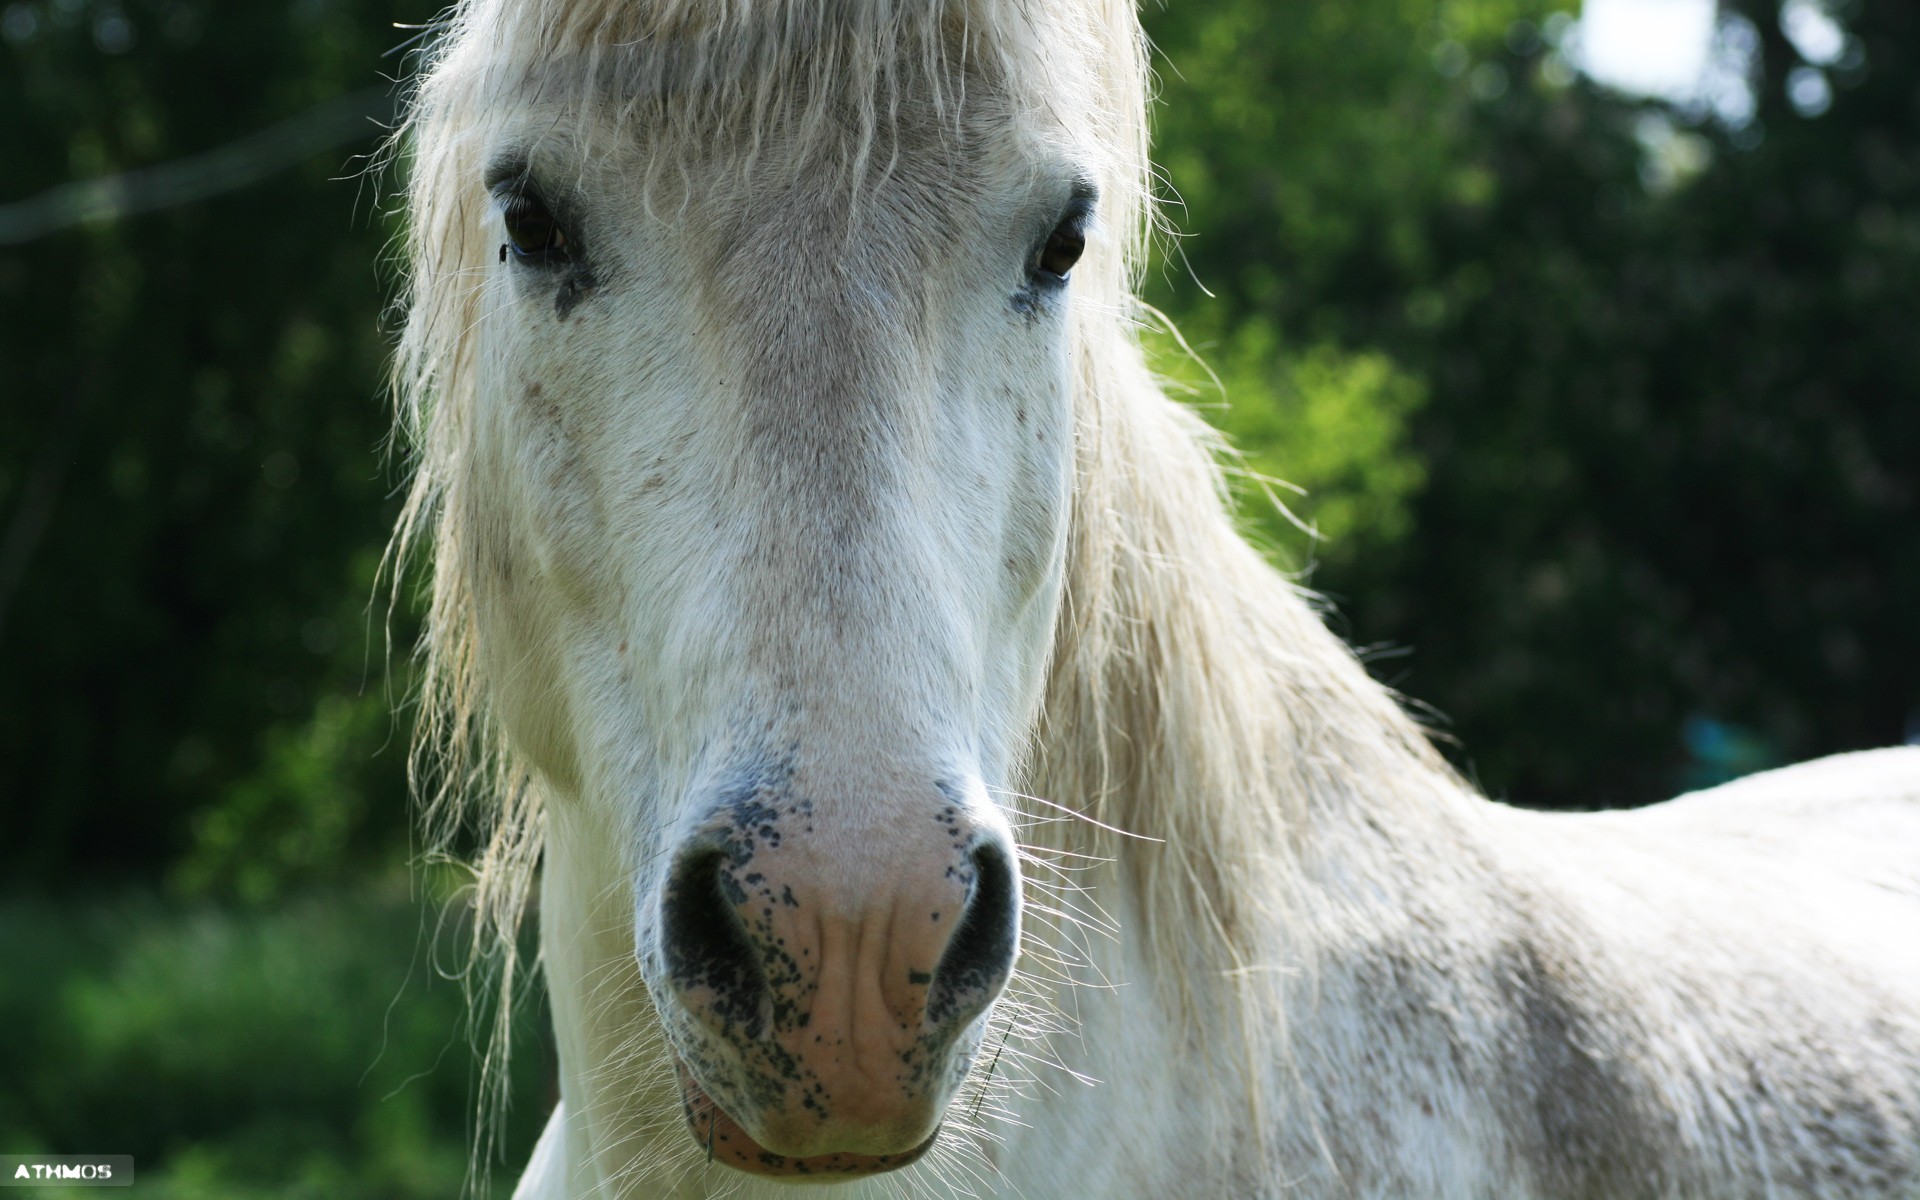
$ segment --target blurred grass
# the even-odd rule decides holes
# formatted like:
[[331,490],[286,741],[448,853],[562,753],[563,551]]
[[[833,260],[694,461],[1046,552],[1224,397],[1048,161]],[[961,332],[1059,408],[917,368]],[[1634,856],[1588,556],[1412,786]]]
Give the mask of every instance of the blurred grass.
[[[465,1183],[473,1085],[461,987],[430,964],[437,913],[410,896],[403,881],[302,897],[267,911],[185,906],[138,894],[81,903],[31,899],[0,901],[0,1101],[0,1144],[11,1153],[129,1153],[136,1157],[139,1195],[196,1200],[238,1200],[251,1197],[403,1200],[459,1196]],[[514,1072],[514,1102],[502,1147],[506,1163],[476,1195],[506,1197],[554,1098],[542,1006],[527,1004]],[[441,934],[443,960],[457,943],[451,930]]]

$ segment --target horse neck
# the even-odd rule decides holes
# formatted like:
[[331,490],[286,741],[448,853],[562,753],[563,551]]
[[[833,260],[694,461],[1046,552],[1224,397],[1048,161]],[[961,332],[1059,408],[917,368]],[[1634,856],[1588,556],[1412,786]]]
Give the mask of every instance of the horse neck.
[[684,1165],[687,1138],[680,1122],[680,1100],[666,1054],[664,1037],[634,955],[633,897],[621,848],[626,840],[579,805],[552,804],[546,815],[540,907],[541,955],[557,1051],[561,1097],[567,1117],[557,1150],[567,1188],[553,1195],[598,1194],[591,1185],[616,1179],[659,1187]]
[[[1306,594],[1273,569],[1233,528],[1218,462],[1218,441],[1194,415],[1158,390],[1129,340],[1115,337],[1101,366],[1083,369],[1078,489],[1067,593],[1028,791],[1100,823],[1044,822],[1027,839],[1046,850],[1088,852],[1111,861],[1106,883],[1121,892],[1140,955],[1177,993],[1168,998],[1193,1020],[1218,1019],[1217,1004],[1265,1010],[1280,1004],[1272,989],[1248,983],[1196,997],[1197,980],[1274,978],[1311,955],[1311,921],[1328,861],[1385,851],[1369,831],[1392,829],[1397,837],[1458,834],[1471,800],[1415,724],[1322,621]],[[1241,1024],[1265,1020],[1268,1013],[1242,1011]]]

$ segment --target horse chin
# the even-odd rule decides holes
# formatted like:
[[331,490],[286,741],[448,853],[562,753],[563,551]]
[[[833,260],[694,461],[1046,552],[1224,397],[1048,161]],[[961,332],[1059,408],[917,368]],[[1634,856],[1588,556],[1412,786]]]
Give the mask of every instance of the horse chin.
[[895,1154],[830,1153],[807,1156],[782,1155],[765,1148],[709,1096],[676,1055],[677,1072],[688,1130],[709,1160],[757,1176],[782,1179],[791,1182],[842,1182],[896,1170],[914,1163],[929,1150],[940,1135],[939,1127],[917,1145]]

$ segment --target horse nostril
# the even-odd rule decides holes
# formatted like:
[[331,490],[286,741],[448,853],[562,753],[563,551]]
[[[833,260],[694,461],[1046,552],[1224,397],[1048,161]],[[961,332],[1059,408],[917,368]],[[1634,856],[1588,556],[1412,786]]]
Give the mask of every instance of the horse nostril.
[[673,985],[681,994],[704,993],[693,1008],[724,1035],[738,1033],[751,1040],[766,1033],[771,998],[758,953],[741,922],[736,906],[746,898],[728,873],[726,857],[717,851],[708,850],[683,854],[670,875],[662,906],[662,944],[664,960]]
[[940,960],[927,1001],[926,1022],[936,1027],[950,1021],[971,1019],[991,1002],[1010,976],[1019,941],[1019,902],[1016,873],[1007,850],[998,840],[989,840],[976,847],[969,857],[975,876],[962,921]]

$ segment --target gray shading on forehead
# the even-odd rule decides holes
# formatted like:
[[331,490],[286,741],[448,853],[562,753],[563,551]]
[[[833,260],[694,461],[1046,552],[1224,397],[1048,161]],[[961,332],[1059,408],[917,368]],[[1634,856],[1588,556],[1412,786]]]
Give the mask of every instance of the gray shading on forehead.
[[779,389],[861,391],[890,382],[873,376],[894,369],[902,352],[920,347],[928,318],[928,281],[960,252],[983,187],[967,145],[946,131],[903,124],[877,146],[888,155],[882,172],[854,187],[828,170],[759,171],[744,180],[736,203],[717,205],[723,224],[712,231],[721,249],[709,299],[727,324],[757,332],[749,374],[761,373],[758,385]]
[[796,186],[759,193],[728,230],[723,261],[708,290],[724,327],[739,331],[738,350],[750,437],[775,493],[803,503],[805,511],[832,526],[831,541],[846,541],[873,519],[888,449],[899,437],[902,363],[926,336],[925,268],[941,241],[937,230],[877,196],[867,197],[851,220],[844,197]]

